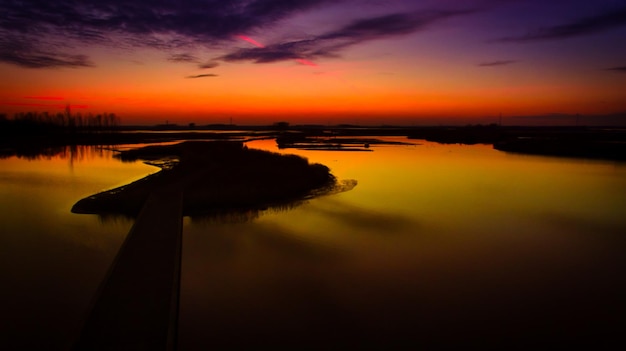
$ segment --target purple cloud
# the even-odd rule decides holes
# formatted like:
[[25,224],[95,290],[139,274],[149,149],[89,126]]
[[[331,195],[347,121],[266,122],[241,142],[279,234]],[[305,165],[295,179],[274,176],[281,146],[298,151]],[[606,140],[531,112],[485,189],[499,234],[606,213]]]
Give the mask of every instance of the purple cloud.
[[565,24],[542,28],[517,36],[504,37],[496,40],[503,42],[525,42],[564,39],[603,32],[616,28],[626,26],[626,6],[618,9],[596,16],[582,18]]
[[626,66],[620,66],[616,67],[607,68],[604,70],[611,71],[625,73],[626,73]]
[[514,60],[495,60],[497,61],[492,61],[480,63],[477,65],[480,67],[491,67],[508,65],[518,62]]
[[398,13],[359,19],[339,28],[308,39],[275,44],[262,47],[239,49],[218,58],[218,59],[231,62],[242,61],[249,61],[257,63],[266,63],[298,59],[306,59],[311,60],[322,57],[338,57],[341,51],[349,47],[368,41],[401,36],[411,34],[423,30],[436,23],[455,16],[467,15],[476,11],[472,10],[459,10],[457,11],[422,11],[410,13]]
[[[233,0],[229,1],[211,0],[176,1],[164,0],[145,1],[137,0],[58,0],[53,2],[41,0],[25,1],[0,1],[0,61],[30,68],[65,67],[87,67],[92,65],[87,57],[79,52],[84,45],[106,45],[116,47],[149,47],[161,50],[171,50],[212,46],[231,39],[234,35],[269,26],[279,20],[330,1],[326,0]],[[184,62],[185,58],[181,56],[175,62]]]

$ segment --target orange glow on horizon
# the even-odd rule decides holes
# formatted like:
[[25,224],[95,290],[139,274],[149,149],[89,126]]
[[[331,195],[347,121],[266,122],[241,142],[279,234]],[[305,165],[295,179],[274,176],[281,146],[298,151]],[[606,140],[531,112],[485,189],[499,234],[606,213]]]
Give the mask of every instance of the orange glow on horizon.
[[50,96],[25,96],[24,99],[41,100],[64,100],[66,99],[62,97]]
[[83,109],[88,109],[90,105],[74,104],[57,104],[35,103],[25,103],[11,102],[7,102],[5,103],[0,103],[0,105],[9,106],[14,106],[37,107],[42,107],[54,109],[64,109],[68,107],[72,108]]
[[[609,20],[614,0],[601,0],[607,4],[572,4],[566,13],[550,2],[490,6],[488,11],[462,11],[462,5],[449,3],[451,11],[429,12],[430,5],[415,1],[397,0],[380,5],[372,1],[310,4],[285,1],[261,8],[243,0],[229,5],[197,7],[191,12],[189,6],[167,5],[166,16],[181,16],[164,24],[151,17],[137,15],[137,28],[113,21],[98,24],[81,21],[81,16],[66,16],[67,21],[49,22],[43,15],[47,10],[8,4],[36,25],[40,20],[45,31],[22,33],[15,26],[5,25],[12,54],[0,56],[0,116],[29,112],[57,112],[69,106],[77,114],[115,113],[124,124],[189,123],[204,124],[219,123],[232,118],[240,123],[272,123],[280,119],[292,123],[395,123],[416,124],[478,123],[501,116],[522,117],[527,121],[556,120],[574,116],[599,117],[626,126],[626,90],[624,84],[623,49],[618,44],[626,29]],[[565,35],[558,30],[577,18],[596,17],[597,23]],[[91,7],[72,7],[73,12],[90,16]],[[80,35],[80,31],[90,29],[99,35]],[[606,8],[608,17],[599,16]]]
[[[616,78],[603,78],[577,85],[575,80],[541,80],[525,71],[511,71],[506,80],[470,66],[441,74],[437,63],[399,60],[391,65],[382,59],[372,58],[357,60],[325,60],[322,66],[311,65],[301,60],[262,64],[224,63],[212,69],[213,78],[185,79],[199,73],[195,65],[170,64],[160,55],[160,62],[142,65],[130,60],[122,61],[118,58],[110,64],[97,69],[44,71],[12,67],[5,81],[0,82],[0,113],[11,115],[18,112],[55,112],[69,105],[79,113],[115,113],[123,124],[157,124],[166,121],[182,124],[191,123],[201,124],[224,123],[232,117],[237,124],[269,124],[283,119],[293,124],[306,123],[316,124],[339,123],[385,124],[440,123],[471,123],[475,120],[497,120],[497,116],[533,116],[555,114],[603,115],[626,111],[623,89],[618,89],[623,80]],[[259,43],[245,36],[237,37],[258,47]],[[591,90],[588,86],[600,87]]]

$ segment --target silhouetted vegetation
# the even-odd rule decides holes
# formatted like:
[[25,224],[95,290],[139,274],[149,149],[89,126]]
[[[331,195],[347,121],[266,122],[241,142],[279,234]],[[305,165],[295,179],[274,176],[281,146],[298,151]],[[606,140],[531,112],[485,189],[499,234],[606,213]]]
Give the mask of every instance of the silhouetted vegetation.
[[522,136],[513,137],[493,143],[495,149],[503,151],[528,154],[552,156],[586,158],[593,159],[626,160],[626,133],[574,133],[576,134],[554,135],[544,135]]
[[327,167],[319,164],[309,164],[306,159],[293,155],[282,155],[260,150],[245,148],[241,142],[186,142],[169,146],[153,146],[122,152],[119,157],[125,160],[142,159],[152,160],[163,157],[177,157],[180,161],[176,166],[122,187],[101,193],[81,200],[71,210],[77,213],[116,213],[134,216],[139,212],[149,195],[156,189],[175,185],[181,186],[184,194],[184,206],[183,211],[185,215],[196,215],[253,209],[261,209],[269,206],[288,202],[305,197],[313,190],[331,186],[336,182]]
[[92,114],[91,113],[84,115],[80,113],[72,114],[68,106],[64,112],[55,113],[43,112],[34,112],[16,113],[11,120],[4,114],[0,119],[2,126],[3,134],[10,135],[70,134],[84,132],[93,132],[114,131],[120,125],[120,120],[114,113]]
[[68,106],[63,112],[56,113],[42,112],[31,112],[17,113],[10,119],[6,114],[0,115],[0,154],[5,156],[16,155],[24,155],[28,157],[40,154],[50,154],[68,145],[99,145],[114,144],[112,136],[119,130],[120,120],[118,116],[113,113],[91,114],[72,113]]
[[461,127],[417,128],[411,131],[408,138],[421,139],[442,143],[469,144],[492,144],[496,150],[538,155],[587,158],[593,159],[626,160],[626,130],[613,128],[565,127],[503,127],[495,125],[481,126],[483,125]]
[[370,147],[388,142],[375,138],[381,136],[397,136],[443,143],[466,144],[492,144],[497,150],[546,155],[623,160],[626,130],[613,128],[589,127],[529,127],[489,125],[470,125],[462,127],[396,127],[392,126],[362,127],[351,125],[326,126],[322,125],[291,125],[285,121],[263,126],[207,125],[201,126],[168,124],[149,127],[119,126],[119,118],[113,114],[89,115],[71,114],[67,108],[64,113],[51,114],[45,113],[24,113],[15,115],[12,119],[5,114],[0,116],[0,156],[50,154],[66,145],[106,145],[167,142],[186,140],[232,140],[245,141],[259,139],[275,138],[279,148],[296,148],[310,150],[351,151],[371,151]]

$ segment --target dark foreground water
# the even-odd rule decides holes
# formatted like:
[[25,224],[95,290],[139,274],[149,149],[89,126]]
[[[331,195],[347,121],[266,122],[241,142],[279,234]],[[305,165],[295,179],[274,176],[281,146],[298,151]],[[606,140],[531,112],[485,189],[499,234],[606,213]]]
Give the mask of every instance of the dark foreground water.
[[[311,161],[326,164],[339,179],[355,179],[359,183],[352,191],[316,198],[287,211],[273,210],[221,219],[184,218],[179,350],[262,348],[312,349],[395,348],[408,342],[409,348],[477,344],[507,349],[592,343],[598,349],[612,341],[622,342],[621,333],[626,321],[626,164],[620,163],[515,155],[495,151],[488,146],[441,145],[417,141],[421,145],[376,147],[374,152],[286,151],[306,156]],[[2,344],[20,348],[66,349],[78,331],[92,297],[133,221],[124,219],[72,214],[68,211],[77,199],[139,178],[157,169],[140,163],[122,163],[111,158],[110,151],[82,149],[77,154],[31,160],[12,158],[0,159],[0,295]],[[255,141],[247,146],[277,151],[273,141]]]

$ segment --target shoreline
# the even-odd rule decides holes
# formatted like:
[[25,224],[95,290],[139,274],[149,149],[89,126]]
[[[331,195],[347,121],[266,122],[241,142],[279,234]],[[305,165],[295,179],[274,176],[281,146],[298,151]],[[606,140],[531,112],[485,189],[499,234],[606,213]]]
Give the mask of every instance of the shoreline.
[[369,147],[384,143],[374,137],[392,136],[405,137],[411,140],[423,140],[447,144],[489,144],[501,151],[539,155],[599,159],[621,161],[626,160],[626,129],[614,127],[505,127],[494,125],[479,125],[460,127],[371,127],[296,126],[283,129],[272,127],[245,127],[233,126],[223,129],[167,130],[127,130],[91,133],[26,135],[0,135],[0,158],[15,156],[24,157],[52,154],[68,146],[86,146],[176,142],[187,140],[201,140],[243,142],[261,139],[276,139],[279,148],[291,148],[313,150],[352,151],[372,151]]

